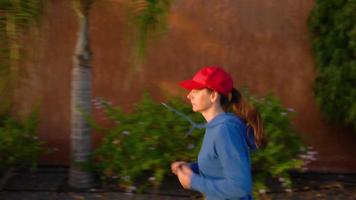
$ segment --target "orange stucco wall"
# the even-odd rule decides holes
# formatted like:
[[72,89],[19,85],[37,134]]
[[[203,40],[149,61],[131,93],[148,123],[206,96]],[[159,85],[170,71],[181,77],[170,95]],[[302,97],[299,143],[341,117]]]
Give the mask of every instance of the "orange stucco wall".
[[[309,167],[316,170],[347,171],[356,171],[355,151],[353,145],[356,137],[351,130],[333,127],[326,122],[317,106],[313,93],[314,80],[317,74],[311,50],[306,21],[314,4],[313,0],[272,0],[268,1],[248,0],[179,0],[174,3],[169,16],[168,31],[149,44],[147,61],[140,69],[132,70],[130,59],[130,42],[126,41],[122,1],[96,1],[92,9],[90,26],[91,44],[93,55],[93,96],[104,98],[127,109],[140,98],[143,91],[148,89],[156,99],[161,99],[168,95],[186,95],[176,84],[179,80],[188,78],[203,65],[217,64],[222,66],[233,75],[236,87],[247,86],[254,95],[261,96],[271,91],[281,99],[284,106],[296,109],[294,124],[306,144],[315,147],[319,153],[318,160],[312,163]],[[41,38],[32,43],[33,49],[28,48],[28,52],[36,51],[27,63],[28,74],[24,80],[25,84],[18,88],[16,95],[16,112],[27,112],[35,102],[40,102],[42,107],[41,113],[40,138],[47,142],[48,146],[57,148],[57,151],[43,158],[41,162],[55,164],[67,164],[69,157],[70,78],[73,52],[76,38],[77,24],[75,15],[68,1],[52,0],[46,7],[40,34]],[[93,135],[94,144],[98,144],[100,137],[97,133]]]

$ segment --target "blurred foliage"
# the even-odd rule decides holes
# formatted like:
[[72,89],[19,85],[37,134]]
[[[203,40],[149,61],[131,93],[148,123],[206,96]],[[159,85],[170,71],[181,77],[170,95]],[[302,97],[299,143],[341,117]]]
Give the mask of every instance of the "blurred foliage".
[[146,51],[147,39],[151,36],[158,34],[162,31],[166,30],[167,24],[167,16],[169,12],[171,4],[175,0],[131,0],[127,5],[128,14],[129,18],[128,23],[134,26],[135,32],[132,36],[135,36],[135,41],[136,41],[134,46],[138,54],[143,57]]
[[23,40],[23,36],[28,33],[28,29],[36,24],[38,24],[44,0],[1,0],[0,3],[0,98],[0,114],[5,112],[10,107],[11,101],[11,96],[16,78],[19,74],[19,62],[23,56],[22,46]]
[[89,16],[89,14],[91,7],[95,0],[72,0],[70,1],[72,5],[72,6],[78,17],[83,18],[85,16]]
[[[117,181],[120,185],[126,188],[132,188],[132,186],[144,177],[143,185],[148,185],[159,186],[165,176],[170,173],[170,163],[177,160],[192,161],[196,160],[203,134],[203,131],[194,131],[190,137],[184,134],[189,131],[190,125],[186,120],[172,112],[153,100],[146,94],[141,101],[135,107],[134,111],[130,113],[124,113],[117,108],[112,107],[109,103],[97,103],[97,106],[105,111],[107,117],[116,122],[114,126],[110,128],[103,128],[92,119],[91,125],[105,134],[104,138],[101,144],[92,155],[92,159],[90,164],[91,169],[99,172],[105,180]],[[261,112],[265,125],[265,129],[269,139],[269,143],[266,148],[252,153],[253,164],[255,167],[254,182],[256,191],[267,190],[266,180],[271,177],[278,178],[286,188],[290,187],[291,183],[288,172],[289,170],[302,167],[303,160],[297,157],[303,150],[303,146],[295,131],[292,129],[290,119],[290,111],[282,107],[279,101],[271,95],[269,95],[260,100],[251,96],[248,97],[249,101],[255,105]],[[185,104],[178,98],[172,98],[167,103],[173,107],[189,116],[196,121],[204,121],[200,115],[192,112],[191,107]],[[142,187],[142,180],[139,186]]]
[[256,197],[258,192],[264,191],[268,191],[268,185],[266,183],[268,179],[273,178],[280,181],[282,186],[286,189],[289,189],[292,185],[291,179],[289,173],[290,169],[302,169],[305,160],[300,158],[300,156],[307,152],[297,132],[292,128],[291,118],[295,111],[291,108],[284,108],[279,100],[271,94],[269,94],[263,98],[259,99],[249,94],[247,90],[243,91],[243,93],[248,100],[261,114],[264,125],[264,130],[268,140],[267,146],[264,148],[252,153],[252,161],[254,168],[254,172],[253,176],[254,180],[254,191]]
[[[123,187],[130,188],[137,180],[143,176],[147,176],[148,180],[145,182],[154,186],[159,186],[165,175],[170,172],[170,163],[177,160],[182,160],[193,161],[198,152],[200,140],[204,131],[195,131],[191,136],[184,134],[189,131],[190,127],[188,122],[167,109],[159,103],[155,102],[146,94],[142,100],[135,107],[133,113],[124,113],[108,104],[103,104],[108,117],[116,122],[115,127],[104,130],[105,136],[100,147],[97,148],[93,155],[93,160],[92,164],[96,170],[100,171],[104,178],[117,178],[118,183]],[[202,116],[192,113],[190,107],[184,105],[177,99],[172,99],[166,103],[185,113],[190,113],[189,116],[195,120],[202,121]]]
[[132,50],[131,59],[134,70],[139,71],[143,64],[145,60],[147,51],[147,47],[149,43],[149,39],[155,39],[167,30],[167,15],[169,14],[170,8],[172,4],[175,0],[130,0],[125,4],[126,8],[126,16],[129,18],[126,22],[128,27],[126,28],[128,40],[132,42]]
[[41,142],[38,138],[37,128],[39,123],[38,112],[39,111],[35,110],[23,120],[19,120],[13,117],[8,114],[4,114],[0,115],[0,169],[5,169],[14,167],[16,168],[27,167],[36,168],[40,156],[47,152],[43,146],[43,142]]
[[24,53],[22,47],[24,41],[23,36],[29,33],[28,30],[39,22],[39,18],[42,8],[43,0],[0,0],[0,139],[0,169],[4,169],[16,167],[29,166],[34,169],[37,164],[39,156],[44,152],[41,146],[42,142],[38,141],[36,130],[38,125],[38,118],[36,110],[22,121],[13,117],[8,113],[11,108],[13,91],[16,86],[16,80],[20,73],[20,63]]
[[338,124],[350,125],[354,127],[354,132],[356,129],[356,51],[356,0],[317,0],[315,7],[309,18],[309,29],[311,33],[312,43],[316,59],[316,64],[319,70],[319,74],[316,80],[315,93],[318,101],[322,109],[326,114],[329,120]]

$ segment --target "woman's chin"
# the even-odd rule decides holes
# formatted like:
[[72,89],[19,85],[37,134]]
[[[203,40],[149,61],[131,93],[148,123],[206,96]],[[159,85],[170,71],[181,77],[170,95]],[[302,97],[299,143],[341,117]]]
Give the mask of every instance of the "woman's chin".
[[192,108],[193,112],[199,112],[199,108],[198,110],[197,108],[193,106]]

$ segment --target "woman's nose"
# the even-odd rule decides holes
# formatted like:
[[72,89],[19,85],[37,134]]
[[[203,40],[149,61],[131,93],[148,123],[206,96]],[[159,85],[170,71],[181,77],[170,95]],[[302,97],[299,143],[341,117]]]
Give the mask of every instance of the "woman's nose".
[[189,92],[187,96],[188,99],[192,98],[191,97],[191,92]]

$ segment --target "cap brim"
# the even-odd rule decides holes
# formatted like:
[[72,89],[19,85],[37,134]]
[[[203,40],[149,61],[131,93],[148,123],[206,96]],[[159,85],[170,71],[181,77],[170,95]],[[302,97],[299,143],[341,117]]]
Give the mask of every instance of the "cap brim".
[[181,87],[187,90],[200,89],[202,89],[206,87],[206,86],[200,83],[196,82],[192,80],[183,80],[185,81],[181,81],[179,84]]

